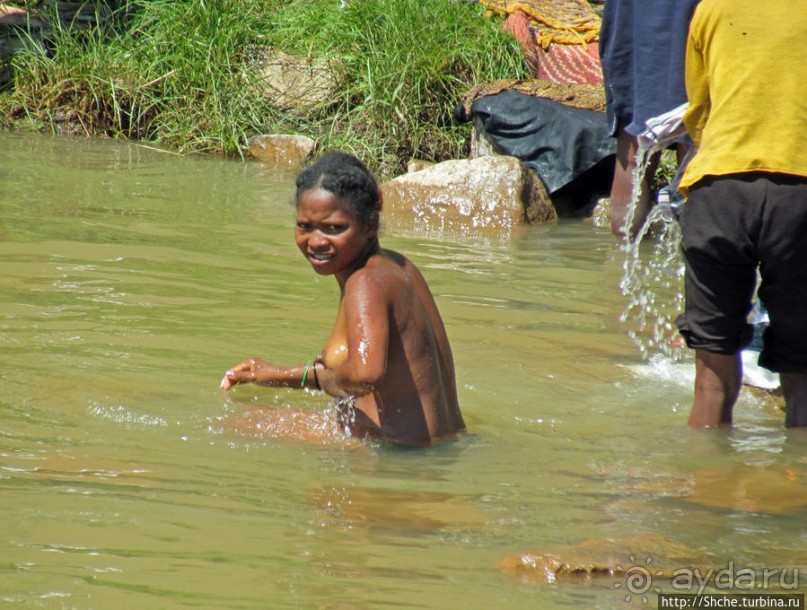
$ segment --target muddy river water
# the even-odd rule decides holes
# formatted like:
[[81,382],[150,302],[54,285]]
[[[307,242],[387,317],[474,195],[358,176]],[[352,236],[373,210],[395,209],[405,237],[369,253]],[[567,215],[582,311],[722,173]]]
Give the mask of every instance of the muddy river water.
[[[469,431],[457,441],[418,451],[379,445],[314,444],[235,432],[221,422],[259,404],[321,410],[329,405],[323,395],[243,386],[225,395],[218,384],[226,368],[252,354],[284,365],[304,362],[319,352],[330,331],[339,293],[333,279],[316,277],[293,244],[293,176],[245,161],[187,158],[132,144],[1,133],[0,149],[0,607],[64,609],[466,609],[623,608],[656,606],[656,594],[682,586],[655,574],[665,548],[618,541],[645,536],[684,546],[730,576],[743,569],[744,581],[711,583],[709,591],[791,591],[801,565],[807,566],[807,435],[784,429],[779,411],[748,391],[740,397],[732,430],[694,431],[686,427],[693,373],[691,360],[643,359],[619,317],[627,303],[619,288],[624,253],[609,231],[583,219],[533,227],[502,241],[396,228],[395,218],[383,221],[382,244],[406,254],[422,269],[440,306],[455,355],[460,399]],[[580,583],[515,576],[500,567],[513,554],[551,549],[563,557],[566,548],[595,539],[612,539],[617,560],[648,567],[646,587],[619,575]]]

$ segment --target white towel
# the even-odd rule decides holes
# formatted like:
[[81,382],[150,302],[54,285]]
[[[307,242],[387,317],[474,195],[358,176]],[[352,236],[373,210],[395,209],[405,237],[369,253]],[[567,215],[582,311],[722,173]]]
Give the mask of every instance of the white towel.
[[638,137],[639,147],[647,150],[651,153],[662,150],[679,141],[688,138],[687,132],[683,122],[683,118],[689,103],[685,103],[662,115],[648,119],[645,124],[645,130]]

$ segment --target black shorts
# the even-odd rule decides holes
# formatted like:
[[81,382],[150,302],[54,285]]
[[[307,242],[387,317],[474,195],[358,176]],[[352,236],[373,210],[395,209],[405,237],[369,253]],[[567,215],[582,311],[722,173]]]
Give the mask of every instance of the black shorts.
[[676,323],[688,347],[723,354],[735,354],[751,342],[752,328],[747,319],[751,307],[759,269],[761,279],[758,294],[770,317],[770,324],[764,335],[764,348],[759,360],[760,364],[773,371],[789,373],[807,373],[807,178],[760,172],[720,177],[706,177],[693,186],[681,212],[682,246],[686,266],[685,285],[685,310]]

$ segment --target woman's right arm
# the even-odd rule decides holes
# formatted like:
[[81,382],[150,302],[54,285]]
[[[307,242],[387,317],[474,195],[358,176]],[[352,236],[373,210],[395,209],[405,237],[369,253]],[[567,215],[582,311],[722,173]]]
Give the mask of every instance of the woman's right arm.
[[340,365],[329,369],[322,363],[316,369],[316,377],[322,390],[335,397],[340,398],[352,395],[359,396],[372,392],[386,373],[389,338],[389,282],[385,282],[383,277],[366,273],[356,273],[348,280],[343,301],[345,315],[346,357]]
[[281,367],[268,363],[256,358],[249,358],[228,370],[221,382],[220,387],[225,390],[229,390],[233,386],[245,383],[254,383],[261,386],[276,387],[307,388],[312,389],[316,387],[312,371],[314,365],[310,362],[305,365],[301,365],[290,367]]

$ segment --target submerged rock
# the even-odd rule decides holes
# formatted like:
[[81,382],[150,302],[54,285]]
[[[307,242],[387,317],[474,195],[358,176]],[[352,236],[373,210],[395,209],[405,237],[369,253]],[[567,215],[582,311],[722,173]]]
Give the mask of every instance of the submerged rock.
[[404,492],[378,488],[370,489],[350,488],[325,488],[309,495],[312,504],[317,507],[320,513],[344,527],[353,530],[379,528],[409,532],[435,532],[452,530],[483,529],[487,522],[485,514],[477,508],[452,494],[432,491],[410,491]]
[[772,515],[803,514],[807,509],[807,475],[802,467],[777,464],[764,465],[742,464],[736,464],[726,467],[697,470],[679,481],[666,484],[671,495],[676,494],[682,501],[708,508],[739,513],[754,513]]
[[507,232],[524,223],[549,223],[557,221],[557,213],[543,185],[537,175],[516,158],[507,156],[485,156],[476,159],[447,161],[392,179],[382,185],[385,212],[393,214],[400,218],[408,218],[417,227],[425,225],[440,230],[456,231],[464,235],[474,233]]
[[610,227],[611,205],[611,201],[610,197],[602,197],[597,200],[592,212],[592,222],[595,227],[601,227],[605,228]]
[[317,146],[314,140],[305,136],[295,135],[273,134],[275,135],[262,135],[253,137],[249,143],[249,151],[251,155],[265,163],[273,165],[279,168],[294,170],[301,168],[314,154]]
[[587,581],[598,578],[616,578],[634,575],[645,576],[651,578],[672,579],[678,570],[699,570],[705,573],[709,571],[709,562],[705,555],[685,545],[658,535],[638,535],[622,539],[599,538],[557,549],[541,550],[521,553],[506,557],[501,563],[501,568],[504,572],[527,580],[551,583],[562,581],[572,582]]

